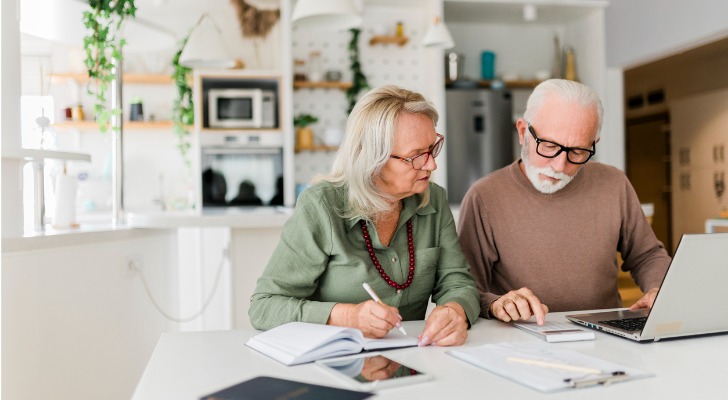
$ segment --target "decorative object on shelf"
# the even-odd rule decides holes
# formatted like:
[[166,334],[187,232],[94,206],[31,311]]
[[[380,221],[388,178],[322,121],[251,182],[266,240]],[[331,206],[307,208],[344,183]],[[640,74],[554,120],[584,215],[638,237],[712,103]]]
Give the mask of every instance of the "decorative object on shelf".
[[[85,63],[90,80],[87,89],[89,94],[95,97],[94,113],[100,132],[106,132],[111,115],[121,115],[121,110],[117,108],[108,109],[106,96],[110,83],[116,78],[116,70],[120,65],[122,58],[122,49],[126,42],[121,36],[124,21],[135,16],[136,8],[133,0],[118,0],[113,2],[100,0],[89,0],[90,9],[83,12],[83,21],[88,33],[83,40],[86,56]],[[120,129],[116,125],[111,129]]]
[[459,53],[453,52],[448,52],[445,57],[445,63],[446,79],[453,82],[459,80],[463,80],[464,59],[464,55]]
[[302,59],[294,59],[294,82],[304,82],[308,80],[306,73],[306,61]]
[[200,16],[198,21],[192,29],[186,40],[178,61],[180,65],[191,68],[230,68],[235,65],[235,61],[226,48],[224,39],[221,31],[217,25],[212,19],[209,14],[205,13]]
[[433,23],[429,26],[421,44],[426,47],[439,47],[445,49],[449,49],[455,46],[452,36],[443,21],[442,21],[439,16],[434,18]]
[[191,171],[191,161],[188,154],[191,147],[189,140],[190,133],[187,127],[194,124],[194,113],[192,89],[188,79],[192,69],[188,67],[181,65],[179,61],[180,57],[189,37],[188,35],[182,42],[179,49],[176,53],[172,60],[174,71],[172,75],[175,85],[177,94],[177,98],[174,100],[172,112],[173,130],[178,140],[177,147],[181,154],[184,163]]
[[280,9],[268,9],[262,10],[249,4],[244,0],[231,0],[231,2],[236,8],[238,19],[241,25],[241,32],[244,37],[253,38],[265,38],[270,32],[280,18]]
[[331,82],[337,82],[341,80],[342,76],[342,75],[341,71],[337,70],[328,70],[325,75],[325,77],[326,81]]
[[352,73],[352,86],[347,90],[346,94],[349,106],[346,114],[350,114],[357,100],[357,96],[360,92],[369,88],[366,76],[362,73],[361,64],[359,58],[359,40],[360,29],[351,29],[351,39],[348,46],[350,63],[350,69]]
[[565,62],[564,75],[564,79],[575,81],[579,81],[576,73],[575,58],[574,50],[571,46],[567,46],[564,51],[565,55],[564,54]]
[[362,27],[363,20],[354,4],[353,0],[298,0],[292,12],[292,21],[297,28],[325,30],[328,29],[340,31]]
[[130,110],[129,121],[144,121],[143,106],[142,101],[140,97],[133,97],[130,103]]
[[491,80],[495,78],[495,53],[491,51],[486,51],[481,52],[481,79],[486,80]]
[[404,26],[402,21],[398,21],[396,24],[395,29],[395,36],[398,37],[404,37]]
[[297,149],[310,149],[314,147],[313,139],[314,137],[313,132],[309,125],[318,122],[318,118],[310,114],[300,114],[294,117],[294,125],[297,129],[296,146]]
[[85,113],[81,104],[78,104],[72,108],[72,120],[75,121],[84,121],[85,119]]
[[318,51],[314,51],[310,53],[308,65],[308,79],[313,82],[318,82],[322,81],[323,74],[322,72],[321,57],[321,53]]
[[334,147],[339,146],[343,137],[344,133],[343,129],[334,126],[330,126],[325,129],[323,137],[324,144],[330,147]]

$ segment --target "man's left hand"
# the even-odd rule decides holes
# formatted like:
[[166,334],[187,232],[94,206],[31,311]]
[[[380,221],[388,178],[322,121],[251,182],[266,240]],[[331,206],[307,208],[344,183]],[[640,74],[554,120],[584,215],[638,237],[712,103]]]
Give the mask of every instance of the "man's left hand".
[[467,338],[467,330],[468,324],[466,315],[462,306],[455,302],[450,302],[440,306],[435,307],[427,319],[423,333],[418,337],[419,341],[418,346],[426,346],[432,344],[440,346],[450,346],[463,344]]
[[643,297],[633,304],[629,309],[630,311],[634,311],[645,308],[650,309],[652,308],[654,302],[658,292],[660,288],[654,288],[645,293]]

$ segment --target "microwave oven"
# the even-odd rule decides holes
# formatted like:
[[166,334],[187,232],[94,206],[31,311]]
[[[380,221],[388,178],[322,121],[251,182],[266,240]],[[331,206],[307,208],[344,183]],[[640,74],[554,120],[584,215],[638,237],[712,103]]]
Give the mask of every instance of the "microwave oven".
[[208,93],[208,119],[210,128],[275,128],[275,100],[275,92],[268,90],[248,88],[244,89],[210,89]]

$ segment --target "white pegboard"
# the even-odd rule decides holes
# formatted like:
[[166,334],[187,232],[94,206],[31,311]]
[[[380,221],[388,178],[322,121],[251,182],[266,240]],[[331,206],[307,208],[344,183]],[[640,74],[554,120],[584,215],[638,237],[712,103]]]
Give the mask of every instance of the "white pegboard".
[[[427,88],[425,58],[420,43],[426,27],[427,15],[420,7],[409,7],[379,6],[367,4],[364,11],[364,23],[359,38],[360,60],[363,72],[367,77],[370,86],[375,87],[387,84],[394,84],[419,92],[425,93]],[[308,63],[311,51],[321,52],[321,73],[331,70],[339,70],[342,74],[342,81],[349,82],[352,75],[349,69],[348,43],[352,34],[347,32],[317,31],[298,29],[294,27],[292,34],[292,59],[304,59]],[[294,92],[293,114],[308,113],[318,117],[320,121],[311,126],[316,136],[316,144],[322,144],[321,136],[328,126],[345,130],[348,104],[344,91],[333,89],[299,89]],[[295,179],[297,184],[308,183],[315,175],[328,173],[335,155],[334,151],[309,152],[296,153],[295,160]],[[410,39],[404,46],[389,44],[369,46],[369,40],[377,32],[385,31],[389,34],[393,33],[398,20],[403,23],[405,36]]]

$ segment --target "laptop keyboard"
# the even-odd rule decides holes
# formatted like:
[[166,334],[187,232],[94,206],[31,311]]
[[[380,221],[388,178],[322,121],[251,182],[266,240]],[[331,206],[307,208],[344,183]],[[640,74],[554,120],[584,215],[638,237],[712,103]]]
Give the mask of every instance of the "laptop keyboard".
[[599,323],[605,324],[613,327],[628,331],[640,331],[644,328],[647,318],[648,317],[638,317],[636,318],[627,318],[623,319],[611,320],[599,321]]

